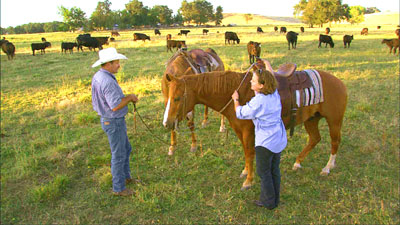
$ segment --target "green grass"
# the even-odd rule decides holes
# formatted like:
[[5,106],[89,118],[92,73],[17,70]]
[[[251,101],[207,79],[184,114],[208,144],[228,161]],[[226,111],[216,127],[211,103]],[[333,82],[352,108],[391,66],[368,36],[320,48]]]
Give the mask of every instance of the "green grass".
[[[299,69],[317,69],[329,71],[344,82],[348,88],[349,98],[342,131],[342,139],[337,158],[337,166],[328,177],[318,175],[329,159],[330,145],[328,127],[324,119],[320,123],[322,140],[303,162],[301,171],[292,171],[292,165],[308,138],[302,126],[298,126],[282,156],[281,165],[282,179],[281,204],[275,211],[267,211],[250,204],[259,194],[259,177],[254,178],[256,183],[249,191],[239,191],[243,181],[239,176],[244,164],[244,157],[240,142],[229,127],[228,134],[219,133],[219,114],[211,110],[210,123],[206,128],[201,128],[203,105],[196,106],[196,122],[199,147],[197,152],[190,153],[190,134],[183,125],[178,137],[178,149],[173,157],[167,155],[169,147],[155,139],[155,135],[168,143],[170,133],[161,125],[164,111],[161,89],[161,77],[165,69],[165,63],[173,53],[166,53],[165,35],[170,32],[177,39],[178,29],[161,30],[162,37],[154,37],[152,30],[142,30],[153,38],[150,42],[133,42],[133,31],[123,31],[115,43],[109,44],[128,57],[116,76],[124,92],[139,94],[138,111],[155,134],[149,133],[138,117],[135,132],[131,105],[127,117],[128,133],[133,149],[131,163],[132,174],[144,183],[129,185],[137,194],[131,198],[121,198],[111,195],[110,151],[107,138],[101,128],[98,117],[92,109],[90,86],[91,79],[96,70],[90,67],[98,58],[97,53],[88,51],[64,55],[60,54],[60,42],[73,41],[77,34],[61,33],[26,35],[9,35],[5,37],[16,45],[16,60],[8,61],[6,55],[1,56],[1,223],[8,224],[80,223],[89,224],[132,223],[178,223],[307,224],[399,224],[399,141],[398,137],[399,99],[399,55],[388,55],[389,49],[379,42],[384,38],[394,38],[394,27],[388,25],[379,30],[371,27],[369,36],[360,36],[361,26],[336,25],[331,28],[335,48],[318,48],[318,36],[325,28],[308,29],[299,35],[298,49],[288,51],[285,36],[274,32],[272,26],[262,26],[265,34],[256,34],[256,27],[210,28],[210,35],[202,37],[200,28],[192,30],[187,37],[179,37],[187,41],[189,49],[211,47],[220,55],[227,69],[244,72],[249,66],[246,44],[251,40],[263,43],[261,57],[269,60],[274,68],[285,62],[297,63]],[[43,35],[53,46],[43,55],[32,56],[28,46],[33,42],[39,42]],[[223,33],[228,30],[237,31],[242,43],[232,46],[224,45]],[[350,49],[343,49],[342,37],[345,33],[355,35]],[[299,31],[299,26],[288,25],[288,30]],[[110,34],[103,32],[94,34],[104,36]]]

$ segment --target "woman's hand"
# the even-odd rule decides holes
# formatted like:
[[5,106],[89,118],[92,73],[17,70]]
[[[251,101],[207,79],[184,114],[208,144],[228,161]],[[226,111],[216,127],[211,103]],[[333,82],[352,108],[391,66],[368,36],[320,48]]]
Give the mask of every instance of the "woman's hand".
[[237,91],[235,90],[231,97],[232,97],[233,100],[238,100],[239,99],[239,95]]

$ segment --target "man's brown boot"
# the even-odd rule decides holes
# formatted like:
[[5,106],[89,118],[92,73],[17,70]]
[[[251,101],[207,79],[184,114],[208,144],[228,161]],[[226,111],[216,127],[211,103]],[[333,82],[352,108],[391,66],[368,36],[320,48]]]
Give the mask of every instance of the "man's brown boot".
[[135,192],[129,189],[124,189],[123,191],[119,192],[113,192],[114,195],[119,196],[125,196],[123,197],[127,196],[131,196],[135,194]]

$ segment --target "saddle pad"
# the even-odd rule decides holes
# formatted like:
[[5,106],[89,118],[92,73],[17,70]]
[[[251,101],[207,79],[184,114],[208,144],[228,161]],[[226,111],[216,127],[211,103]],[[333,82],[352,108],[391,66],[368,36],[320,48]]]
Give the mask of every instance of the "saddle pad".
[[323,90],[321,78],[319,74],[316,70],[304,70],[304,71],[310,78],[312,82],[312,86],[310,88],[306,88],[301,90],[296,90],[296,103],[298,107],[307,106],[320,103],[324,101],[323,96]]

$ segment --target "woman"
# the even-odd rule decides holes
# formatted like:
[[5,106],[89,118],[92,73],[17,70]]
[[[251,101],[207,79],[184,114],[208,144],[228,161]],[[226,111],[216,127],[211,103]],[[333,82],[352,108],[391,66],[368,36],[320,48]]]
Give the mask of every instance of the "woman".
[[280,96],[277,90],[277,82],[273,74],[264,69],[258,69],[253,72],[251,83],[251,89],[255,92],[255,96],[244,106],[240,106],[239,101],[239,95],[237,91],[233,93],[232,98],[234,102],[236,115],[238,119],[251,119],[255,126],[255,142],[256,162],[257,172],[260,178],[261,186],[260,199],[253,202],[258,206],[267,208],[271,210],[277,207],[279,203],[281,174],[279,166],[280,162],[280,156],[287,143],[287,139],[285,127],[281,118],[281,107]]

